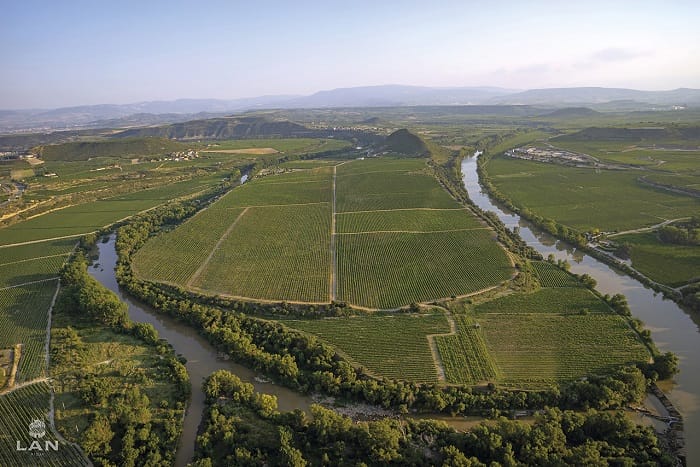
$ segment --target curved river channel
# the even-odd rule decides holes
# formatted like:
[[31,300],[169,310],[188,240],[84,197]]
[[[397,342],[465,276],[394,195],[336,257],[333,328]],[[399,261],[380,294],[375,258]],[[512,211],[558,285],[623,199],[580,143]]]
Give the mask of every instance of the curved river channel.
[[[673,385],[667,395],[685,416],[686,440],[700,439],[700,317],[693,317],[675,304],[629,277],[543,232],[513,213],[499,207],[481,190],[476,169],[476,156],[465,158],[462,164],[463,181],[470,197],[480,208],[495,212],[508,228],[519,227],[520,237],[545,256],[553,253],[556,258],[569,261],[572,271],[578,274],[587,273],[596,279],[598,291],[609,294],[623,293],[627,298],[634,316],[643,320],[652,332],[655,343],[662,351],[673,350],[680,358],[681,373],[675,377]],[[168,341],[176,352],[187,359],[186,367],[192,383],[192,396],[185,416],[183,431],[176,459],[176,466],[185,466],[192,459],[196,435],[205,407],[205,398],[201,388],[204,378],[216,370],[225,369],[234,373],[243,380],[254,385],[257,391],[277,396],[279,407],[282,411],[301,409],[308,412],[312,399],[281,386],[265,382],[253,371],[243,366],[219,358],[217,352],[196,330],[169,317],[158,313],[133,298],[119,288],[114,271],[116,265],[115,236],[111,235],[106,243],[98,242],[99,260],[88,270],[92,276],[116,294],[128,307],[129,316],[133,321],[150,323],[156,328],[160,336]],[[700,444],[689,442],[687,446],[688,465],[700,465]],[[472,420],[437,416],[458,429],[465,429],[477,423],[479,419]]]
[[278,385],[262,382],[255,372],[241,365],[218,358],[218,353],[195,329],[157,312],[144,304],[137,301],[119,288],[114,271],[117,259],[115,248],[115,236],[111,235],[106,243],[98,242],[99,258],[95,265],[89,268],[89,273],[118,296],[120,300],[127,304],[129,316],[133,321],[151,323],[157,330],[160,337],[166,339],[173,347],[176,353],[184,356],[187,360],[186,366],[192,385],[192,396],[185,416],[183,431],[176,457],[176,466],[186,466],[193,456],[196,435],[205,407],[205,397],[201,388],[204,378],[219,369],[229,370],[244,381],[254,385],[256,391],[277,396],[280,411],[289,411],[297,408],[307,411],[312,402],[310,398]]
[[509,228],[519,227],[520,236],[546,258],[551,253],[558,259],[567,260],[571,265],[571,271],[578,274],[586,273],[595,278],[598,290],[605,294],[624,293],[634,316],[643,320],[652,334],[654,342],[661,351],[671,351],[677,354],[680,360],[680,373],[674,378],[673,385],[669,388],[664,387],[669,398],[684,416],[684,422],[688,465],[700,465],[700,444],[690,441],[700,439],[700,317],[682,309],[674,302],[663,297],[634,279],[583,253],[542,231],[517,215],[497,205],[482,189],[479,183],[476,161],[478,154],[463,160],[461,167],[465,186],[472,201],[482,209],[495,212],[503,223]]

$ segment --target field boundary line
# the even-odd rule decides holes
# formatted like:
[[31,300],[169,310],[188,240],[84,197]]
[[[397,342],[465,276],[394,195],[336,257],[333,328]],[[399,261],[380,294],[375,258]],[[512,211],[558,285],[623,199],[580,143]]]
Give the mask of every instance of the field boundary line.
[[0,287],[0,291],[6,290],[9,289],[22,287],[28,285],[30,285],[40,283],[47,282],[60,279],[60,277],[59,276],[55,276],[50,278],[33,281],[23,283],[5,287],[1,288]]
[[186,286],[191,287],[195,280],[199,278],[199,277],[208,265],[214,254],[218,249],[223,242],[228,236],[232,231],[238,222],[243,216],[250,208],[246,206],[243,210],[229,226],[216,243],[209,254],[205,260],[195,272],[189,279],[186,284]]
[[456,323],[449,310],[444,308],[444,315],[450,328],[450,333],[427,334],[426,336],[436,370],[438,379],[437,381],[446,382],[446,374],[444,364],[440,355],[436,339],[436,337],[444,337],[456,335],[457,331]]
[[470,211],[470,209],[465,207],[457,208],[434,208],[419,207],[415,208],[407,208],[385,209],[370,210],[348,211],[338,212],[337,214],[346,214],[367,213],[380,212],[403,211]]
[[660,228],[678,221],[687,220],[691,217],[683,217],[681,218],[666,220],[658,224],[647,227],[645,227],[624,231],[608,234],[607,237],[610,238],[627,234],[642,233],[654,230],[655,229]]
[[32,385],[44,382],[49,382],[49,377],[40,377],[42,378],[37,378],[17,384],[14,384],[12,387],[3,389],[0,393],[0,396],[4,396],[22,388]]
[[325,204],[330,204],[330,202],[312,202],[310,203],[301,203],[279,204],[255,205],[240,206],[236,206],[226,207],[225,209],[257,208],[275,207],[296,206],[318,205]]
[[[305,305],[328,305],[328,302],[318,301],[305,301],[281,299],[268,299],[249,297],[225,293],[194,286],[188,286],[188,290],[189,290],[205,294],[209,294],[213,293],[221,297],[245,301],[253,303],[279,304],[283,303]],[[374,309],[370,310],[374,312]]]
[[81,236],[89,234],[98,232],[100,230],[93,230],[93,231],[63,236],[48,238],[16,243],[0,245],[0,249],[2,248],[6,248],[46,242],[55,240],[59,240],[64,239],[81,237]]
[[337,233],[337,235],[351,235],[374,234],[397,233],[418,234],[444,233],[455,232],[471,231],[482,230],[491,230],[487,227],[476,227],[478,228],[456,229],[445,230],[423,231],[397,230],[375,231],[350,232],[344,233]]
[[332,177],[332,210],[330,236],[330,256],[331,260],[330,281],[329,288],[330,286],[330,300],[331,302],[335,300],[337,295],[337,265],[336,242],[336,200],[337,198],[336,193],[337,167],[351,161],[345,161],[333,166]]
[[58,254],[35,257],[22,260],[19,260],[6,263],[0,263],[0,266],[3,266],[15,264],[26,262],[34,261],[36,260],[49,258],[65,256],[69,256],[73,253],[72,252],[68,252],[66,253]]

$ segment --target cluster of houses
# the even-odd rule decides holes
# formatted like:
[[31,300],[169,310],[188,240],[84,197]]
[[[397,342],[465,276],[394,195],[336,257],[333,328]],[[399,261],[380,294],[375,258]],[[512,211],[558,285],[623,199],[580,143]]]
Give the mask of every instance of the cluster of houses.
[[591,157],[587,155],[554,148],[543,148],[528,146],[516,148],[506,151],[506,156],[513,158],[541,162],[562,164],[589,167],[595,164],[595,160]]

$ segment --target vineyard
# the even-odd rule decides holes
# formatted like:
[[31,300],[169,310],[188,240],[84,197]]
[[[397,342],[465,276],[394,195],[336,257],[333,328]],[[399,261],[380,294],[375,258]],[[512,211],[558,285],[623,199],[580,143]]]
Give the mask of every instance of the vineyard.
[[259,207],[249,209],[238,221],[235,227],[214,252],[210,262],[192,286],[211,292],[254,298],[280,300],[296,300],[312,302],[329,302],[330,248],[330,225],[331,209],[326,203],[320,205]]
[[[159,235],[148,242],[135,256],[134,270],[143,278],[187,286],[203,292],[255,299],[329,303],[332,297],[360,306],[384,309],[474,292],[508,279],[513,272],[509,260],[488,229],[469,211],[452,199],[429,173],[424,160],[369,159],[336,163],[336,212],[333,216],[333,166],[307,161],[290,163],[283,173],[264,172],[253,180],[233,190],[204,211],[174,230]],[[333,230],[335,234],[335,250],[330,249]],[[369,211],[376,208],[389,210]]]
[[197,191],[211,185],[214,180],[210,177],[199,177],[191,180],[175,183],[147,190],[143,190],[128,194],[73,206],[58,210],[0,229],[0,245],[8,244],[73,235],[78,236],[95,230],[146,209],[151,208],[173,198]]
[[634,364],[647,361],[650,356],[647,350],[623,318],[617,315],[599,313],[587,315],[489,313],[477,317],[483,331],[487,346],[503,375],[502,383],[519,387],[538,386],[576,379],[587,375],[605,373],[626,364]]
[[337,236],[338,272],[338,296],[341,300],[374,308],[391,309],[413,302],[420,302],[445,297],[464,295],[493,285],[508,279],[511,274],[511,268],[504,253],[490,236],[490,232],[485,230],[461,231],[420,234],[412,233],[393,233],[342,235]]
[[533,261],[531,264],[536,272],[542,287],[583,287],[579,280],[571,274],[552,264],[542,261]]
[[445,210],[403,210],[385,211],[351,212],[337,214],[337,232],[341,234],[346,233],[398,231],[435,231],[486,228],[467,210],[458,208]]
[[[159,281],[186,284],[209,254],[231,223],[242,213],[244,209],[221,209],[218,204],[202,211],[179,227],[176,234],[162,233],[153,239],[137,252],[134,263],[136,272],[148,279]],[[167,261],[162,260],[167,257]]]
[[589,290],[582,287],[563,289],[554,288],[545,288],[529,293],[512,294],[478,305],[475,310],[477,314],[494,313],[515,314],[519,313],[576,314],[587,310],[592,313],[610,313],[609,307]]
[[419,382],[437,382],[436,370],[426,335],[449,332],[449,326],[442,312],[430,314],[388,314],[343,318],[332,318],[313,320],[286,320],[282,321],[288,326],[312,333],[338,348],[356,364],[364,367],[374,374],[393,379],[403,379]]
[[476,321],[465,315],[454,316],[457,328],[457,333],[453,335],[435,337],[440,356],[445,370],[446,382],[456,384],[474,384],[485,381],[493,381],[500,377],[500,373],[498,367],[489,353],[483,337],[483,332]]
[[[7,466],[72,466],[89,465],[78,450],[72,445],[60,442],[52,430],[48,419],[50,394],[50,387],[45,383],[37,383],[16,390],[8,394],[0,396],[0,458],[0,465]],[[21,447],[26,449],[35,439],[29,435],[29,424],[36,420],[44,421],[46,432],[44,437],[36,439],[44,450],[46,440],[59,447],[56,452],[50,445],[48,450],[18,451],[17,446],[18,441]]]
[[17,344],[22,344],[21,357],[17,379],[17,383],[31,380],[41,376],[45,369],[45,356],[44,349],[49,306],[56,288],[56,280],[8,289],[0,290],[0,348],[12,348]]
[[0,289],[7,287],[34,281],[38,281],[56,277],[62,265],[66,260],[69,253],[65,253],[57,256],[42,257],[0,264]]

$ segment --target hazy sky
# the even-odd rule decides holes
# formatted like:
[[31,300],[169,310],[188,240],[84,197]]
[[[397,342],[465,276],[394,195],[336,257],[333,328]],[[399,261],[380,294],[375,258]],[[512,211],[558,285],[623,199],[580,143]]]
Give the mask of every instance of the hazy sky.
[[408,84],[434,86],[496,86],[521,89],[542,87],[607,86],[658,89],[700,86],[700,1],[498,1],[392,1],[388,0],[258,1],[69,1],[0,0],[0,108],[39,108],[102,103],[121,103],[182,98],[231,98],[271,94],[306,94],[330,88],[382,84]]

